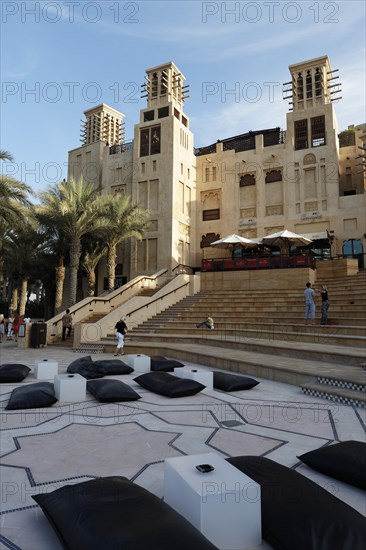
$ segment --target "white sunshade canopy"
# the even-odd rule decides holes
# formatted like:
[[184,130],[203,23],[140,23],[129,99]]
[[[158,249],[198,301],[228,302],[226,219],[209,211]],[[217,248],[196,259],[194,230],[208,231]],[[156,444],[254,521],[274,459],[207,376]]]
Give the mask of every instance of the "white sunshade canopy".
[[313,241],[303,235],[294,233],[285,229],[279,232],[268,235],[262,238],[262,243],[275,246],[287,246],[291,245],[300,246],[305,246],[311,243]]
[[237,246],[247,247],[252,246],[254,247],[258,245],[255,241],[246,238],[236,234],[234,234],[224,237],[211,243],[210,246],[214,247],[229,248]]

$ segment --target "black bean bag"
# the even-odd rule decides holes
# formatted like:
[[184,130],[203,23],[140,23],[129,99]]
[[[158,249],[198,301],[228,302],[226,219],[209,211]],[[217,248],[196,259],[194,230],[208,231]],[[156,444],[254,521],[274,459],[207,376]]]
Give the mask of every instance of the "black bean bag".
[[26,409],[40,408],[49,407],[56,403],[57,399],[54,392],[54,387],[53,383],[47,382],[39,382],[34,384],[24,385],[13,390],[6,408],[7,410]]
[[15,383],[20,382],[26,378],[31,370],[29,367],[23,364],[19,364],[7,363],[9,364],[4,364],[0,366],[0,383]]
[[215,371],[213,374],[213,388],[228,392],[235,391],[244,390],[248,390],[254,387],[260,383],[252,378],[244,376],[226,373],[218,372]]
[[132,401],[140,399],[142,397],[128,385],[121,381],[117,380],[103,379],[105,380],[89,380],[87,383],[87,389],[99,402],[117,402]]
[[105,375],[118,375],[131,374],[135,370],[122,361],[118,359],[112,359],[110,360],[98,360],[93,362],[94,367],[97,367],[101,372],[103,371]]
[[105,375],[104,368],[94,364],[91,356],[85,356],[75,360],[71,363],[69,365],[67,369],[67,373],[79,374],[87,379],[95,379],[103,377]]
[[100,550],[104,548],[112,550],[216,550],[214,546],[186,520],[163,501],[145,489],[123,477],[116,476],[102,478],[66,486],[51,492],[43,492],[32,497],[40,506],[58,535],[63,546],[68,550]]
[[205,386],[194,380],[180,378],[165,372],[149,372],[141,375],[133,379],[141,386],[155,393],[166,396],[171,398],[175,398],[194,395],[203,390]]
[[339,442],[326,447],[322,447],[304,454],[298,457],[302,462],[315,470],[339,480],[350,484],[360,488],[366,490],[366,442],[348,440],[350,441]]
[[276,550],[364,550],[366,535],[366,522],[362,515],[317,484],[295,471],[264,457],[252,456],[240,456],[226,459],[232,464],[251,478],[261,485],[262,530],[264,539]]
[[151,371],[173,372],[174,368],[183,367],[185,365],[180,362],[173,359],[168,359],[164,357],[160,356],[152,356],[150,357],[151,361]]

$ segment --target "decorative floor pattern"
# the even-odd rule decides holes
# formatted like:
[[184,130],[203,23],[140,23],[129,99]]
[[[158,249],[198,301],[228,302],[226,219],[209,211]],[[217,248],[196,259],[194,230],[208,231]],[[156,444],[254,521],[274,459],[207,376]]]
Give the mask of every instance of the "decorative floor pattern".
[[[262,379],[260,384],[251,390],[232,393],[209,391],[181,399],[169,399],[144,390],[133,379],[136,373],[126,376],[116,377],[131,385],[142,397],[139,401],[119,404],[99,403],[88,393],[85,402],[66,405],[56,404],[49,409],[6,412],[5,408],[14,385],[0,384],[0,408],[1,422],[0,443],[1,507],[0,516],[1,526],[0,549],[27,550],[61,550],[60,543],[42,512],[30,496],[38,493],[52,491],[66,484],[74,483],[101,476],[124,475],[162,498],[164,459],[168,457],[216,451],[225,457],[248,454],[265,456],[295,469],[316,482],[364,514],[366,510],[365,492],[313,471],[299,462],[296,456],[331,442],[352,439],[365,441],[365,410],[304,395],[299,388]],[[65,372],[67,365],[76,358],[72,349],[55,348],[35,350],[20,350],[11,345],[1,349],[1,363],[10,362],[24,363],[33,368],[35,360],[52,359],[59,361],[59,373]],[[22,384],[36,382],[32,372]],[[108,354],[95,354],[92,359],[109,358]],[[270,549],[264,542],[258,549]]]

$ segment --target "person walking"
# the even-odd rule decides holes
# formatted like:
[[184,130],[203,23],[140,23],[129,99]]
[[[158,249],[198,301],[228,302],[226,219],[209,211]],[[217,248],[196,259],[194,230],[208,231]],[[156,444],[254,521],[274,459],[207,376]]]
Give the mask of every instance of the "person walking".
[[124,346],[124,337],[128,330],[127,326],[125,322],[125,317],[121,317],[121,319],[116,323],[115,327],[115,331],[117,339],[117,344],[114,356],[119,356],[124,354],[123,348]]
[[315,323],[315,290],[311,287],[311,283],[307,281],[306,285],[306,289],[304,290],[305,306],[305,324],[308,324],[308,320],[310,315],[314,325]]
[[7,340],[12,340],[13,332],[14,315],[10,314],[7,320]]
[[66,341],[66,331],[69,338],[71,336],[72,324],[72,316],[69,309],[67,309],[65,314],[63,315],[62,320],[62,341]]
[[199,327],[206,326],[207,329],[213,330],[214,328],[214,319],[210,316],[209,315],[205,321],[196,324],[196,328],[201,328]]
[[323,325],[327,324],[328,316],[329,301],[328,294],[328,290],[326,286],[327,285],[321,285],[321,289],[320,290],[322,302],[321,309],[321,323],[319,324]]

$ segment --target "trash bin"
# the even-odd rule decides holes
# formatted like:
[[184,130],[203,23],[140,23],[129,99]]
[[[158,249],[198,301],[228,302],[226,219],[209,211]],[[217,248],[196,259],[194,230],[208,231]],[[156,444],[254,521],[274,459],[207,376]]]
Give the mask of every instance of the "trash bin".
[[36,348],[47,345],[46,344],[47,338],[47,324],[45,323],[33,323],[31,329],[31,336],[30,347],[32,348]]

